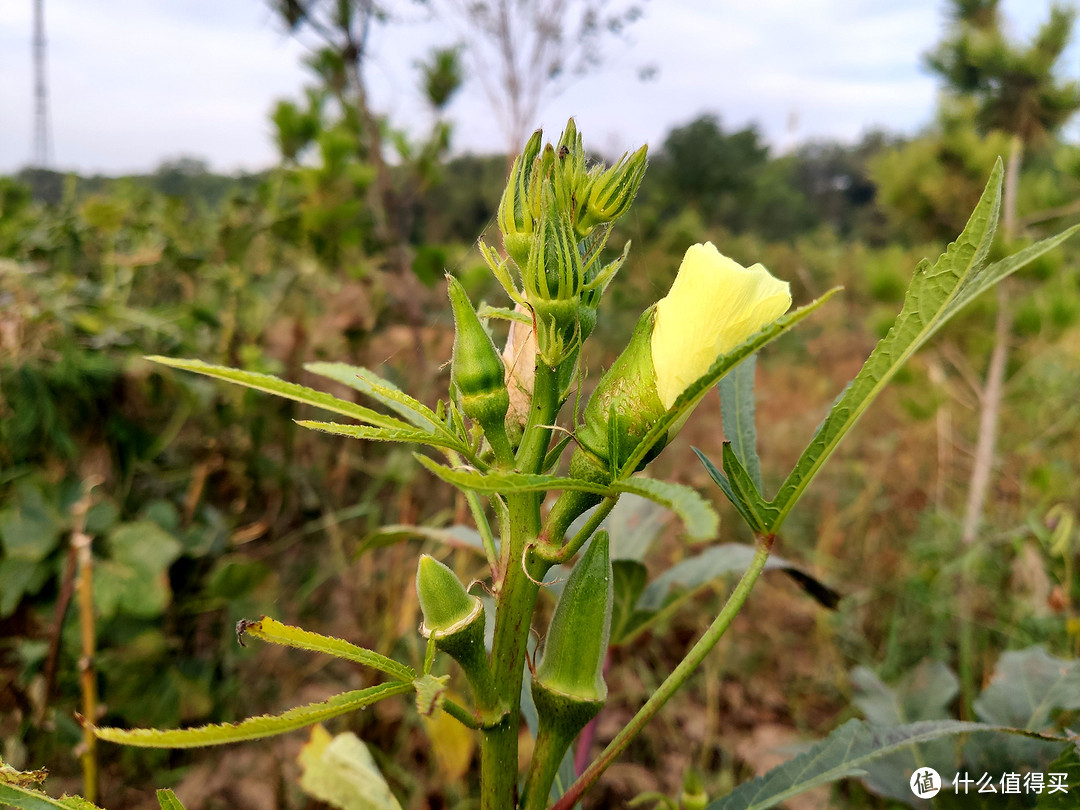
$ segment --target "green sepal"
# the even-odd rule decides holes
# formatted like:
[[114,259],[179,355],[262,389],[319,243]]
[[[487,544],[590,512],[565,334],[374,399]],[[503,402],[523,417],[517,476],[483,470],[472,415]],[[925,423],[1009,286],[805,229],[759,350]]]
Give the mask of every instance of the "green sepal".
[[607,691],[603,678],[603,668],[609,640],[613,605],[613,583],[609,552],[608,532],[600,531],[592,540],[588,548],[574,568],[559,599],[549,627],[543,658],[536,675],[536,682],[547,690],[565,696],[568,700],[589,703],[605,700]]

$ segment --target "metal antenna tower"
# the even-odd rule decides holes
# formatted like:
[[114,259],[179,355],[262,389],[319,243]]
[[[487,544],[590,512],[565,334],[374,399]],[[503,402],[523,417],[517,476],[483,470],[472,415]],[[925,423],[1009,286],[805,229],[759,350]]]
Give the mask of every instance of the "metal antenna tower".
[[46,50],[44,8],[44,0],[34,0],[34,34],[33,45],[35,113],[34,118],[34,152],[33,163],[36,168],[45,168],[51,164],[51,149],[48,114],[48,103],[46,69]]

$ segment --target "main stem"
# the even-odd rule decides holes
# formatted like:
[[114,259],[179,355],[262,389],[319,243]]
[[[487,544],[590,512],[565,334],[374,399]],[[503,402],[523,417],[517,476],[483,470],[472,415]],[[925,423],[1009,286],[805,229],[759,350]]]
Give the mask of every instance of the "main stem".
[[553,806],[551,810],[570,810],[580,799],[583,793],[592,786],[652,718],[685,683],[723,636],[742,607],[766,564],[773,544],[773,536],[759,537],[755,555],[748,569],[740,579],[720,613],[700,639],[636,714],[570,788]]
[[[492,665],[495,687],[508,712],[500,723],[483,731],[481,743],[481,810],[509,810],[515,806],[518,771],[517,742],[520,719],[520,699],[528,637],[539,586],[536,581],[546,572],[548,565],[540,561],[529,572],[522,568],[526,547],[536,541],[541,529],[540,509],[543,493],[510,493],[507,498],[509,517],[509,537],[505,538],[500,565],[502,577],[497,596],[495,626],[492,650]],[[556,371],[538,359],[535,376],[533,402],[517,457],[516,470],[525,473],[540,472],[550,441],[550,427],[556,418],[560,402]]]

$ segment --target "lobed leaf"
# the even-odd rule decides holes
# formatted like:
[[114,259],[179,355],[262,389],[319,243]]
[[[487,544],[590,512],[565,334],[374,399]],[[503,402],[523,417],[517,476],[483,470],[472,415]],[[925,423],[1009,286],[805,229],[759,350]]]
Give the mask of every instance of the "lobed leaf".
[[279,715],[262,715],[234,723],[215,724],[192,728],[171,730],[102,728],[89,726],[96,737],[103,740],[138,747],[163,748],[194,748],[257,739],[280,734],[301,728],[366,707],[383,699],[413,691],[412,683],[393,682],[339,694],[327,700],[290,709]]
[[862,776],[866,765],[910,746],[954,735],[982,732],[999,732],[1064,743],[1064,739],[1043,737],[1030,732],[1008,727],[952,720],[919,722],[895,727],[876,727],[859,720],[850,720],[807,750],[752,781],[742,784],[729,794],[709,804],[707,810],[765,810],[809,789],[852,776]]
[[341,639],[323,635],[285,624],[265,616],[257,621],[241,621],[237,627],[238,634],[246,634],[266,642],[321,653],[356,662],[383,672],[404,683],[411,683],[417,675],[412,668],[373,651],[363,648]]
[[261,373],[244,371],[227,367],[208,364],[200,360],[170,358],[161,356],[149,356],[145,359],[168,366],[223,380],[350,417],[375,426],[391,429],[409,428],[407,424],[397,419],[371,409],[295,383],[286,382],[274,376]]
[[296,420],[297,425],[310,429],[335,435],[366,440],[396,442],[419,444],[447,449],[462,453],[469,453],[469,449],[447,430],[436,433],[428,432],[408,426],[397,428],[374,427],[366,425],[355,425],[307,420]]
[[368,369],[340,362],[316,362],[305,364],[304,369],[310,372],[331,379],[348,386],[376,400],[405,418],[409,422],[425,431],[434,432],[445,431],[445,427],[432,410],[411,396],[403,392],[392,383],[380,377]]
[[1076,226],[1033,245],[1003,260],[983,266],[993,239],[1001,201],[1001,163],[999,159],[978,204],[962,233],[932,265],[925,260],[919,264],[906,294],[902,309],[886,337],[879,342],[860,371],[835,403],[772,502],[779,512],[769,531],[776,531],[795,503],[843,438],[908,358],[967,303],[1017,269],[1060,244],[1080,229]]
[[530,492],[563,490],[587,492],[602,496],[624,493],[632,493],[652,500],[674,511],[684,521],[690,539],[708,539],[715,536],[720,520],[709,502],[693,489],[679,484],[641,477],[616,481],[608,485],[574,478],[500,471],[482,472],[470,469],[454,469],[418,455],[420,463],[439,478],[457,487],[491,493]]
[[62,810],[102,810],[98,806],[81,797],[75,796],[65,796],[59,799],[55,799],[40,791],[25,786],[15,782],[0,781],[0,806],[16,808],[20,810],[54,810],[58,807]]

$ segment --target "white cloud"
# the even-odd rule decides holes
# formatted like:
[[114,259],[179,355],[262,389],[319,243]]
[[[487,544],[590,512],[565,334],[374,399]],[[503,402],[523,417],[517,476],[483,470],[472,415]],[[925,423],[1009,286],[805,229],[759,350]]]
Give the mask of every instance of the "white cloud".
[[[810,137],[856,138],[871,126],[911,132],[931,119],[936,83],[921,67],[921,55],[941,36],[943,0],[835,0],[653,0],[645,5],[646,17],[630,30],[631,48],[609,45],[604,69],[574,85],[542,111],[542,124],[555,131],[573,114],[592,145],[610,153],[647,141],[658,143],[669,129],[704,112],[716,112],[731,128],[757,121],[773,143],[781,146]],[[84,171],[149,170],[162,159],[181,154],[207,156],[218,169],[257,168],[275,160],[268,117],[274,98],[297,95],[306,78],[300,62],[305,49],[275,27],[272,13],[261,0],[172,0],[149,3],[138,0],[51,0],[47,4],[52,128],[56,164]],[[393,122],[417,132],[431,123],[416,87],[414,61],[449,36],[446,25],[425,20],[416,11],[414,22],[374,30],[368,75],[375,107],[390,113]],[[31,153],[30,2],[0,4],[0,172],[24,165]],[[502,137],[479,84],[474,79],[450,107],[458,150],[493,151],[502,148]],[[1017,30],[1026,35],[1045,16],[1051,0],[1005,0],[1006,14],[1017,14]],[[659,66],[659,78],[643,85],[634,76],[645,63]]]

